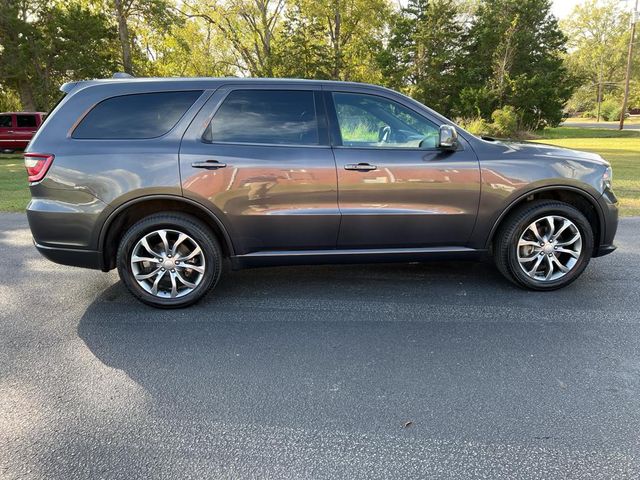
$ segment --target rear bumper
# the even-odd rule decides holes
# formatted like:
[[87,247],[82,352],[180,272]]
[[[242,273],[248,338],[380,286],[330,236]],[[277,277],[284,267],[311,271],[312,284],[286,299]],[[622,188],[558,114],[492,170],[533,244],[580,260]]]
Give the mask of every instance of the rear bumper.
[[34,245],[41,255],[54,262],[60,264],[85,268],[102,270],[102,257],[101,252],[92,250],[54,247],[37,244],[34,239]]
[[[37,194],[28,205],[26,213],[36,249],[47,259],[60,264],[102,270],[103,264],[103,257],[96,239],[98,230],[98,219],[107,206],[102,202],[86,193],[63,190],[47,189],[40,184],[31,185],[32,194]],[[55,196],[60,198],[51,198]]]

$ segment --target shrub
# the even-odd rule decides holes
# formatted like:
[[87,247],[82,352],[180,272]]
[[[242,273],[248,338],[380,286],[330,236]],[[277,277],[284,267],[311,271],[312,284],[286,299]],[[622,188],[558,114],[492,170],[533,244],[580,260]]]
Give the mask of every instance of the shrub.
[[493,134],[492,125],[484,119],[480,118],[474,118],[476,119],[462,120],[459,122],[461,126],[471,133],[478,136],[490,136]]
[[495,135],[503,137],[512,137],[518,132],[518,114],[516,110],[513,106],[507,106],[496,110],[492,114],[492,119],[493,121],[492,128]]
[[593,111],[595,104],[595,97],[592,86],[584,86],[577,89],[565,106],[565,112],[569,114],[570,117],[575,116],[583,116],[586,111],[588,116]]
[[[605,97],[601,104],[600,113],[601,117],[606,121],[616,121],[620,119],[621,107],[621,101],[613,96],[605,96]],[[597,104],[594,109],[590,114],[593,118],[597,118]]]

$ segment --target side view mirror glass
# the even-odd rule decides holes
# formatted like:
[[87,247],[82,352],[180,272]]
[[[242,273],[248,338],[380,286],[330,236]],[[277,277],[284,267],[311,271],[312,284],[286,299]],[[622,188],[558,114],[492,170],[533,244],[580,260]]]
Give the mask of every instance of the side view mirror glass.
[[446,150],[456,150],[458,147],[458,136],[457,131],[454,126],[448,125],[441,125],[439,133],[439,148]]

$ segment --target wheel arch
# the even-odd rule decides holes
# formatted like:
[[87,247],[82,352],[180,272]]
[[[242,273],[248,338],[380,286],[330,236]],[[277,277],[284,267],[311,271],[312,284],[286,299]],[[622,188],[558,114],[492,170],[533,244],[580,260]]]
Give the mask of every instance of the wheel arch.
[[116,255],[120,236],[137,221],[151,214],[162,212],[179,212],[191,215],[204,222],[213,232],[219,241],[225,258],[235,255],[232,241],[227,229],[221,220],[212,212],[196,201],[175,195],[148,195],[131,200],[119,206],[108,216],[101,229],[98,241],[98,245],[102,260],[102,270],[107,271],[116,267]]
[[594,235],[594,253],[598,250],[603,238],[605,221],[603,212],[597,200],[588,192],[580,188],[563,185],[564,186],[553,186],[542,187],[526,192],[514,199],[502,212],[499,217],[495,220],[489,235],[485,243],[485,248],[492,249],[496,235],[505,220],[507,220],[514,211],[527,203],[536,200],[542,200],[547,199],[561,201],[573,206],[579,210],[585,215],[592,227]]

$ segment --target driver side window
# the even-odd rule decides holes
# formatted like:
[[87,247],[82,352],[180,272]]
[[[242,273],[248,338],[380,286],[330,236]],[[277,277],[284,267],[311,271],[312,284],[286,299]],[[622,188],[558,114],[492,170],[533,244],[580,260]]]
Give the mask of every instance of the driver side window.
[[374,95],[334,92],[333,98],[343,146],[348,147],[357,147],[431,149],[438,147],[439,130],[437,126],[411,110],[393,101]]

